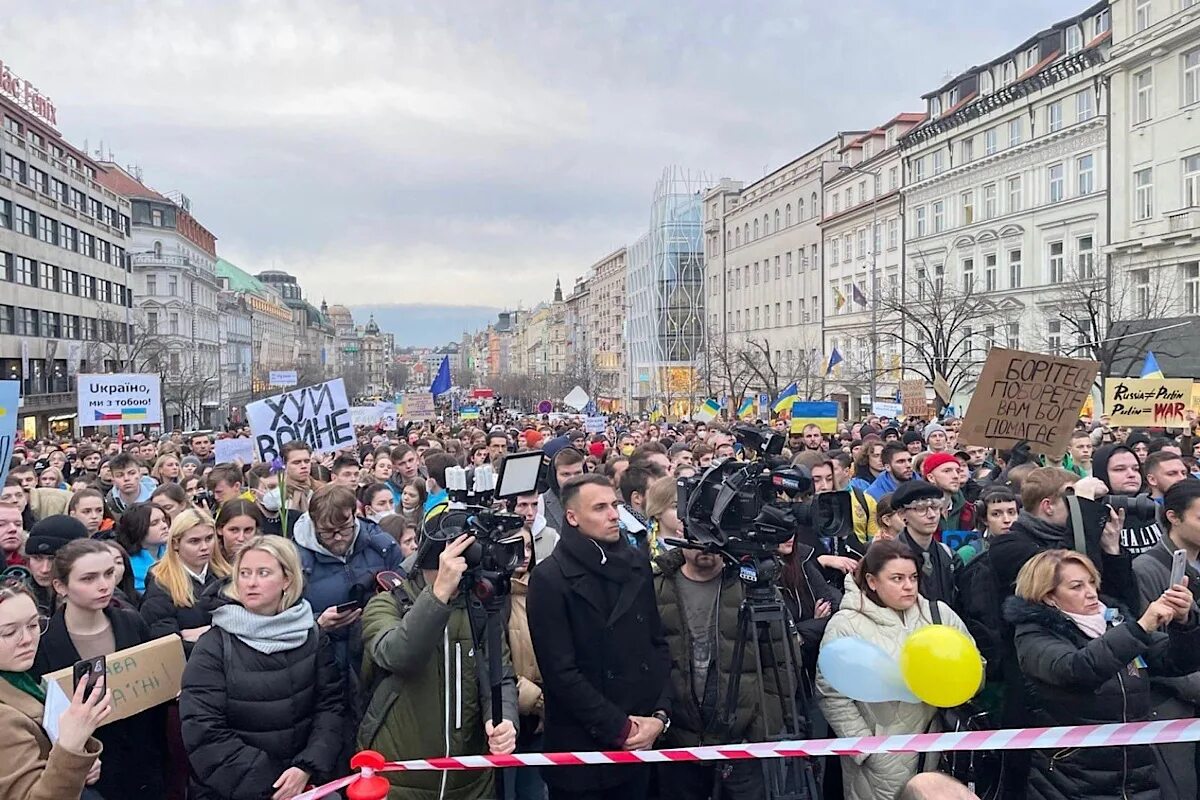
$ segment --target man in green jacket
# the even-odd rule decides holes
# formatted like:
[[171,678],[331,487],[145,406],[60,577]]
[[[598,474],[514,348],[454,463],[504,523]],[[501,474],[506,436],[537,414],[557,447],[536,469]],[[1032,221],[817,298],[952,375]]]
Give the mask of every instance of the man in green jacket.
[[[363,682],[372,692],[358,735],[358,748],[377,750],[390,760],[485,754],[511,754],[516,746],[518,710],[516,686],[506,642],[503,649],[502,722],[496,727],[491,721],[491,693],[484,647],[476,647],[466,600],[459,589],[467,564],[463,554],[475,539],[465,534],[448,543],[429,541],[405,564],[411,575],[398,590],[374,596],[367,604],[362,620],[364,649]],[[473,800],[495,796],[491,770],[430,772],[387,772],[392,785],[388,800]]]

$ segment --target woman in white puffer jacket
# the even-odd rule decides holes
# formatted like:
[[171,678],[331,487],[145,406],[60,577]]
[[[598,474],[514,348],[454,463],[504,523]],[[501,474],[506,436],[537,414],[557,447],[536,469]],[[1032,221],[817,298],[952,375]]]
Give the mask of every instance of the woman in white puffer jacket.
[[[910,548],[902,542],[878,540],[870,545],[856,572],[844,582],[846,590],[838,612],[831,618],[822,640],[822,647],[842,637],[858,637],[879,647],[898,663],[905,639],[916,629],[935,623],[927,600],[918,594],[920,567]],[[867,703],[854,700],[834,690],[818,667],[816,683],[819,704],[832,729],[841,737],[923,733],[929,730],[937,709],[927,704],[896,701]],[[893,800],[907,781],[921,769],[919,754],[900,753],[841,757],[846,800]],[[970,636],[964,624],[949,606],[939,602],[941,622]]]

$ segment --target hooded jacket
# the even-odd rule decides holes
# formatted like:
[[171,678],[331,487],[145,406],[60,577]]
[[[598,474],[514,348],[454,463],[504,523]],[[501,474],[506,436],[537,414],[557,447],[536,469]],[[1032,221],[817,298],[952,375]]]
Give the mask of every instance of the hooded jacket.
[[[1149,514],[1138,514],[1128,509],[1121,534],[1121,544],[1136,557],[1148,550],[1161,539],[1163,529],[1159,523],[1157,511]],[[1108,477],[1108,463],[1114,454],[1121,451],[1128,452],[1136,458],[1136,453],[1126,444],[1114,444],[1097,449],[1093,459],[1093,475],[1103,481],[1110,491],[1114,493]],[[1139,472],[1142,472],[1142,486],[1138,488],[1139,494],[1145,485],[1144,473],[1139,461]],[[1119,493],[1131,497],[1128,493]]]
[[[1151,719],[1150,675],[1177,676],[1200,667],[1200,630],[1193,617],[1185,624],[1170,623],[1167,634],[1144,631],[1134,619],[1110,627],[1100,638],[1089,639],[1073,621],[1056,608],[1012,596],[1004,605],[1005,619],[1015,627],[1015,645],[1021,675],[1026,684],[1033,723],[1039,726],[1082,725],[1145,721]],[[1161,797],[1153,754],[1149,746],[1074,748],[1033,751],[1027,791],[1028,800],[1066,800],[1079,797],[1091,800],[1157,800]],[[1148,668],[1134,662],[1141,655]]]
[[[876,645],[898,661],[904,642],[912,632],[933,623],[929,601],[919,595],[917,604],[900,615],[896,611],[876,604],[861,592],[854,580],[847,578],[840,608],[829,621],[821,646],[844,637],[857,637]],[[934,720],[936,709],[927,704],[896,701],[867,703],[854,700],[840,693],[829,684],[818,665],[816,676],[817,700],[833,731],[840,737],[847,737],[925,733]],[[842,762],[846,800],[893,800],[905,784],[919,769],[919,756],[915,753],[844,756]],[[964,624],[950,607],[943,603],[939,607],[942,623],[970,636]]]
[[[107,504],[114,517],[119,518],[130,504],[123,499],[117,487],[114,485],[107,494]],[[139,490],[136,503],[148,502],[158,485],[151,476],[143,476],[139,482]]]

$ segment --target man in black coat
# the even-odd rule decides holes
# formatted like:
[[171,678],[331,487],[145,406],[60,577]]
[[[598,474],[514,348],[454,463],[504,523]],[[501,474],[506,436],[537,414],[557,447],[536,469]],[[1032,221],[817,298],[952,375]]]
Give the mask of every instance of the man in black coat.
[[[622,538],[618,522],[618,499],[609,481],[599,475],[585,475],[569,480],[561,489],[565,517],[558,547],[532,574],[528,594],[528,613],[532,642],[544,680],[545,751],[639,750],[652,748],[669,724],[669,682],[671,662],[658,611],[650,567],[645,558]],[[649,775],[646,765],[551,767],[544,771],[551,799],[598,800],[609,798],[636,800],[645,796]]]

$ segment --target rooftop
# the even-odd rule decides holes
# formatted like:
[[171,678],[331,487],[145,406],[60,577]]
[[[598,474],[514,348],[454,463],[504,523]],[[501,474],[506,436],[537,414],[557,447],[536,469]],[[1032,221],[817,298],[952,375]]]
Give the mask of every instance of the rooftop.
[[246,272],[232,263],[224,259],[218,259],[216,263],[216,272],[219,278],[227,279],[230,291],[252,293],[267,298],[278,298],[277,294],[251,274]]

